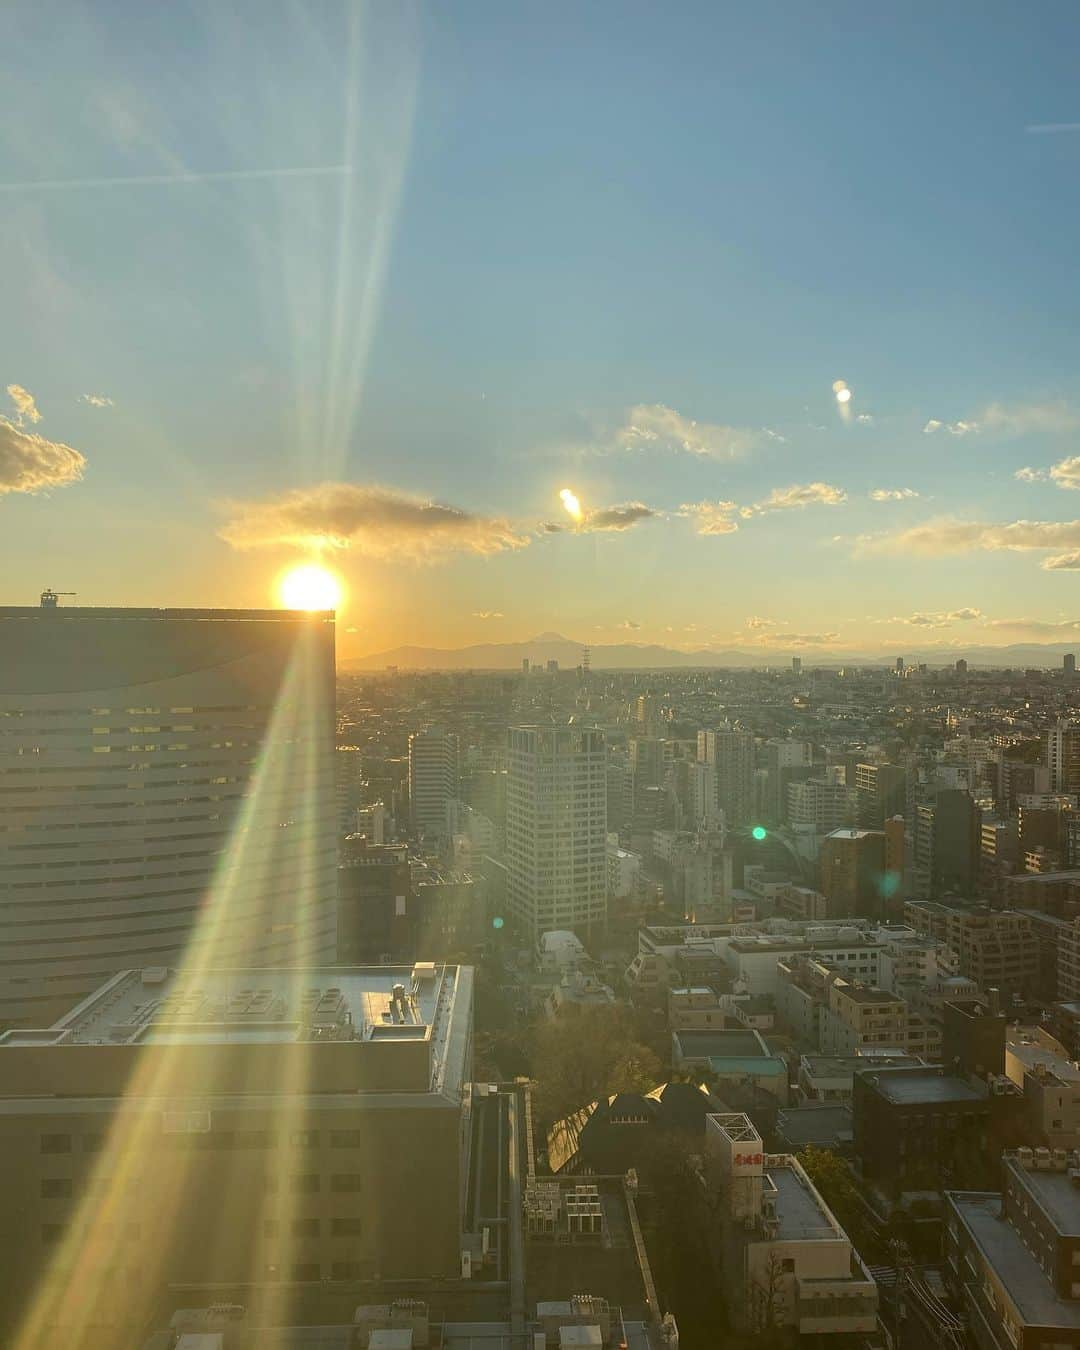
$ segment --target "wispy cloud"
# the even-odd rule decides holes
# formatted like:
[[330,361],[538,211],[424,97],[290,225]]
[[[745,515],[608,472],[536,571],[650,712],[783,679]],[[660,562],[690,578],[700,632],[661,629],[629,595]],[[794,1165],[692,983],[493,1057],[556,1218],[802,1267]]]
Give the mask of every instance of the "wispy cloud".
[[946,612],[918,612],[906,617],[894,617],[891,622],[926,628],[948,628],[955,622],[975,621],[983,617],[982,612],[973,606]]
[[1058,487],[1068,490],[1075,490],[1080,489],[1080,456],[1073,456],[1064,458],[1049,469],[1049,477]]
[[641,623],[630,619],[625,619],[615,626],[619,629],[633,631],[641,629]]
[[777,626],[777,621],[771,619],[758,616],[750,616],[745,621],[746,627],[752,630],[762,630]]
[[1034,434],[1060,434],[1080,428],[1080,414],[1063,400],[1036,403],[1005,404],[998,402],[991,403],[976,416],[965,420],[949,421],[932,418],[923,426],[923,434],[933,434],[942,430],[959,437],[975,434],[989,433],[1007,437]]
[[80,452],[62,443],[50,441],[35,433],[24,430],[12,422],[0,417],[0,496],[11,493],[35,493],[75,482],[83,476],[86,460]]
[[34,397],[30,392],[20,385],[13,383],[8,385],[6,391],[15,406],[15,423],[22,426],[25,422],[34,423],[40,422],[42,416],[36,405]]
[[751,428],[696,421],[663,404],[639,404],[629,409],[624,422],[615,433],[615,442],[620,448],[633,450],[654,449],[720,460],[732,460],[760,446],[767,440],[784,441],[784,437],[769,428]]
[[36,179],[0,182],[0,193],[56,192],[83,189],[99,189],[184,184],[290,178],[346,177],[353,171],[347,163],[321,166],[307,166],[200,171],[177,171],[168,173],[118,176],[78,177],[62,179]]
[[675,514],[694,521],[697,533],[701,535],[718,535],[732,533],[738,530],[739,526],[736,516],[739,512],[738,503],[720,500],[683,504]]
[[752,508],[755,513],[804,508],[811,505],[840,505],[846,502],[847,494],[843,489],[820,481],[816,481],[808,484],[794,484],[787,487],[774,489],[769,496]]
[[1074,551],[1068,553],[1050,556],[1044,559],[1041,565],[1044,570],[1080,570],[1080,551]]
[[876,488],[869,491],[870,499],[877,502],[908,500],[918,498],[921,493],[911,488]]
[[856,541],[857,552],[899,554],[922,557],[935,557],[974,551],[1080,549],[1080,520],[1050,522],[1020,520],[1001,523],[959,520],[953,517],[943,517],[921,523],[902,531],[862,537]]
[[661,513],[641,502],[631,502],[598,509],[586,510],[577,528],[582,531],[615,532],[625,531],[647,520],[659,517]]
[[80,396],[79,401],[95,408],[102,408],[115,406],[112,398],[99,394],[88,393]]
[[504,618],[504,613],[497,611],[474,611],[472,617],[484,620],[494,620]]
[[1029,466],[1025,466],[1016,470],[1013,475],[1016,480],[1023,482],[1030,483],[1043,482],[1048,480],[1049,474],[1047,470],[1036,468]]
[[236,549],[289,546],[322,549],[353,549],[376,558],[404,557],[417,561],[433,561],[448,554],[461,553],[485,556],[526,546],[530,539],[505,518],[485,516],[454,506],[437,503],[378,486],[328,482],[261,500],[223,503],[231,517],[218,533]]
[[839,632],[811,633],[789,633],[785,631],[781,633],[773,633],[762,635],[760,640],[763,645],[778,647],[800,647],[819,646],[834,642],[839,638]]
[[994,629],[1018,631],[1040,636],[1068,635],[1080,630],[1080,620],[1048,621],[1030,618],[992,620],[988,626]]

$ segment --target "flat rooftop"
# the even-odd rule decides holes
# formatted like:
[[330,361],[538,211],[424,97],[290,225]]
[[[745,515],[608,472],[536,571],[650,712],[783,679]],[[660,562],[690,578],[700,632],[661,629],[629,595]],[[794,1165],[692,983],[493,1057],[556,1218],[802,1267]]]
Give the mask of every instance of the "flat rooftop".
[[1080,1236],[1080,1190],[1073,1184],[1068,1170],[1022,1168],[1014,1154],[1003,1159],[1007,1169],[1041,1206],[1060,1234],[1064,1236]]
[[851,1078],[855,1072],[886,1067],[917,1067],[920,1062],[916,1057],[908,1055],[867,1056],[863,1055],[840,1056],[804,1055],[803,1060],[807,1073],[813,1078]]
[[845,983],[837,987],[837,992],[857,1003],[864,1004],[903,1004],[903,999],[899,996],[876,987],[850,984]]
[[729,1057],[766,1059],[770,1057],[770,1051],[753,1031],[740,1029],[722,1030],[698,1030],[690,1029],[673,1032],[683,1053],[699,1057]]
[[1059,1298],[1045,1272],[1010,1223],[1001,1220],[1001,1197],[996,1193],[964,1192],[945,1192],[978,1249],[1003,1285],[1010,1299],[1016,1305],[1025,1325],[1052,1328],[1080,1328],[1080,1303]]
[[1080,1066],[1047,1047],[1036,1042],[1024,1039],[1018,1041],[1007,1034],[1005,1051],[1020,1061],[1028,1072],[1033,1072],[1038,1065],[1044,1066],[1063,1081],[1071,1084],[1080,1083]]
[[891,1069],[873,1071],[863,1076],[865,1080],[875,1085],[878,1091],[890,1101],[901,1105],[975,1102],[987,1100],[986,1089],[981,1091],[964,1080],[954,1076],[937,1072],[930,1067],[925,1070]]
[[818,1239],[836,1236],[836,1230],[816,1196],[794,1169],[786,1166],[769,1168],[766,1174],[775,1187],[776,1215],[779,1222],[778,1240],[783,1241]]
[[780,1110],[777,1114],[777,1132],[791,1149],[799,1149],[808,1144],[830,1147],[837,1144],[850,1142],[853,1137],[853,1121],[851,1108],[846,1105],[823,1104]]

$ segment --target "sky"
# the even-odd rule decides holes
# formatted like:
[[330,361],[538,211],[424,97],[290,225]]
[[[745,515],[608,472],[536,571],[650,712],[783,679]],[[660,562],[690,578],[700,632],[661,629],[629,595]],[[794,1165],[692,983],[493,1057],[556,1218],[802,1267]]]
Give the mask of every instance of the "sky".
[[1080,268],[1080,96],[1074,76],[1080,13],[1074,3],[929,3],[539,3],[137,3],[15,2],[5,8],[5,76],[0,95],[0,604],[33,604],[44,587],[77,592],[77,604],[272,606],[283,570],[316,560],[344,582],[338,652],[347,657],[409,644],[455,646],[557,631],[582,642],[865,651],[1080,638]]

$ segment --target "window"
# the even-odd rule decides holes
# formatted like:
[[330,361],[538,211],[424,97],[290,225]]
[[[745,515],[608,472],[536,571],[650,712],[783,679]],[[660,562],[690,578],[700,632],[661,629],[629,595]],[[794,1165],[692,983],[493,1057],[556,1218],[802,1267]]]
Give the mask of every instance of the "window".
[[64,1231],[64,1225],[57,1223],[47,1223],[42,1225],[41,1230],[41,1239],[43,1244],[50,1245],[57,1243],[62,1239]]
[[101,1133],[87,1133],[82,1136],[82,1148],[84,1153],[93,1153],[101,1151],[104,1147],[105,1141],[105,1135]]
[[362,1189],[362,1177],[357,1174],[334,1174],[331,1179],[331,1191],[341,1193],[356,1193]]
[[363,1142],[363,1131],[358,1129],[351,1129],[347,1130],[331,1130],[330,1135],[330,1144],[332,1148],[350,1148],[361,1147]]
[[40,1142],[40,1153],[45,1154],[66,1154],[72,1152],[72,1135],[64,1133],[50,1133],[41,1135]]
[[297,1263],[293,1265],[291,1278],[294,1282],[305,1283],[318,1281],[321,1276],[321,1269],[319,1263]]
[[294,1175],[291,1179],[291,1190],[295,1193],[312,1194],[320,1191],[320,1176],[316,1173]]
[[355,1261],[338,1261],[331,1264],[331,1278],[337,1280],[358,1280],[362,1278],[362,1268],[360,1263]]
[[321,1139],[318,1130],[296,1130],[291,1133],[290,1142],[294,1147],[305,1148],[317,1148]]
[[293,1219],[291,1227],[293,1237],[318,1237],[320,1230],[320,1220],[316,1217],[300,1217]]
[[40,1196],[45,1199],[70,1198],[73,1193],[73,1183],[71,1178],[45,1178],[40,1182]]
[[360,1236],[364,1230],[364,1223],[361,1218],[353,1216],[339,1216],[332,1219],[332,1236]]

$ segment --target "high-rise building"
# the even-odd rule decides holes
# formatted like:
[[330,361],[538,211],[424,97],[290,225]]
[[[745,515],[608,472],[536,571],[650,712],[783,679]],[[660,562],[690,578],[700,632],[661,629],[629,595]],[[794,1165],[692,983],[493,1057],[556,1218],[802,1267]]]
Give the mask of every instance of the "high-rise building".
[[967,660],[963,658],[959,658],[955,663],[955,673],[959,676],[966,676],[968,672],[968,664]]
[[820,857],[820,889],[827,898],[830,918],[857,916],[883,917],[886,886],[882,886],[885,875],[885,833],[880,831],[845,828],[835,830],[822,841]]
[[417,833],[441,836],[447,833],[447,806],[458,794],[459,766],[458,741],[455,735],[436,726],[413,734],[409,739],[409,786],[411,818]]
[[798,656],[792,656],[792,674],[799,677],[802,673],[802,658]]
[[880,829],[886,820],[896,815],[904,815],[906,806],[907,774],[903,767],[890,764],[878,764],[858,763],[855,768],[854,779],[858,802],[858,822],[863,828]]
[[1080,725],[1066,721],[1062,721],[1046,731],[1046,762],[1050,775],[1049,791],[1053,792],[1066,793],[1080,792]]
[[13,607],[0,612],[0,1024],[44,1024],[131,964],[166,965],[206,957],[218,964],[265,965],[334,960],[336,941],[336,860],[334,630],[332,613],[234,610]]
[[401,844],[378,844],[360,835],[351,835],[342,840],[338,878],[338,932],[337,961],[342,964],[372,964],[409,959],[415,955],[416,918],[407,845]]
[[32,1299],[33,1342],[116,1350],[142,1344],[144,1327],[166,1285],[243,1287],[264,1300],[277,1293],[287,1307],[300,1286],[367,1279],[456,1279],[460,1276],[471,1129],[472,970],[423,962],[414,966],[172,971],[160,967],[121,972],[52,1027],[10,1031],[0,1038],[0,1171],[6,1200],[0,1212],[0,1340],[9,1347],[23,1342],[7,1321]]
[[896,673],[901,674],[904,672],[905,666],[905,662],[903,656],[898,656],[895,661],[895,669]]
[[1072,653],[1066,653],[1063,659],[1063,671],[1066,676],[1074,676],[1076,672],[1076,656]]
[[548,930],[569,929],[588,935],[602,931],[606,920],[606,836],[607,763],[604,733],[595,729],[525,726],[510,729],[506,829],[509,905],[519,923],[532,938]]
[[794,826],[813,826],[822,834],[853,824],[855,816],[855,793],[846,786],[839,772],[829,768],[823,777],[809,778],[800,782],[791,782],[788,786],[788,804],[787,819]]
[[776,825],[783,824],[787,819],[788,803],[788,789],[792,783],[810,778],[813,774],[813,748],[810,743],[799,740],[772,738],[763,747],[763,765],[765,772],[763,812],[767,822]]
[[754,737],[751,731],[726,725],[715,730],[702,730],[698,732],[698,761],[712,765],[716,772],[717,804],[729,828],[748,823],[751,811],[754,762]]

